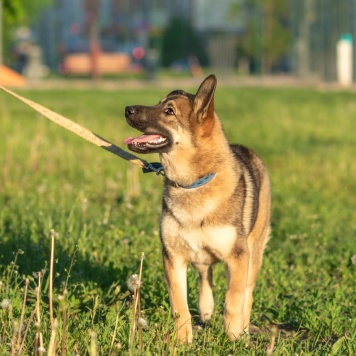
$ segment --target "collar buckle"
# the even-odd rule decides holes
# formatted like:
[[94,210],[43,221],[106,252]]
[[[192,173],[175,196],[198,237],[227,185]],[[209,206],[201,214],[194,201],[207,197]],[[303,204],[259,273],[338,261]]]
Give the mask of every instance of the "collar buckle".
[[143,173],[146,173],[155,172],[157,176],[161,174],[161,175],[165,176],[164,170],[163,167],[160,162],[153,162],[151,163],[147,163],[142,169]]

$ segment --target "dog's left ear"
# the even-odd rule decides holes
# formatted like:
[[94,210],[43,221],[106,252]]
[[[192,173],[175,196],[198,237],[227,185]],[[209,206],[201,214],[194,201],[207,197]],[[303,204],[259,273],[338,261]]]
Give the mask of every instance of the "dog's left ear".
[[194,103],[194,111],[196,115],[198,123],[203,123],[207,117],[213,117],[214,113],[214,94],[217,84],[217,80],[215,75],[210,75],[203,81],[198,90],[195,96]]

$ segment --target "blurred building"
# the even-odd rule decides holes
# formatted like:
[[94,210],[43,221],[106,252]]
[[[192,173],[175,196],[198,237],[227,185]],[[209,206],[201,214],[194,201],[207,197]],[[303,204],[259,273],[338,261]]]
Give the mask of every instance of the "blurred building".
[[353,62],[354,82],[356,79],[355,75],[356,69],[356,0],[344,0],[340,1],[330,0],[291,0],[291,7],[293,39],[291,53],[291,57],[293,60],[293,69],[296,74],[301,77],[330,81],[335,81],[337,76],[336,70],[337,66],[336,47],[338,42],[342,36],[348,35],[352,42],[353,46]]
[[[101,51],[111,53],[127,53],[135,61],[134,49],[142,47],[143,51],[136,51],[139,61],[141,55],[153,48],[161,62],[167,64],[185,61],[177,55],[174,61],[171,57],[162,62],[167,50],[164,44],[164,38],[171,28],[173,20],[180,19],[176,24],[183,27],[176,29],[169,42],[172,50],[182,51],[182,57],[187,57],[189,43],[196,40],[191,47],[201,47],[198,56],[202,64],[216,69],[236,70],[239,61],[244,60],[249,72],[286,72],[293,73],[301,77],[332,81],[336,81],[336,45],[341,36],[347,34],[355,48],[356,30],[356,0],[234,0],[60,0],[54,0],[54,6],[46,10],[41,19],[35,26],[38,40],[43,49],[45,62],[52,70],[56,70],[67,54],[88,52],[90,47],[88,29],[88,13],[85,8],[90,3],[98,2],[98,34]],[[274,34],[268,38],[268,28],[271,24],[266,9],[267,4],[273,21],[279,21],[281,30],[288,32],[287,46],[282,50],[276,46],[281,53],[268,66],[264,65],[271,56],[266,51],[274,52],[273,47]],[[274,6],[285,2],[287,10],[282,16],[274,14]],[[356,68],[355,54],[353,60],[353,68]]]
[[[242,0],[222,0],[218,2],[207,0],[98,0],[98,28],[101,52],[122,52],[132,54],[133,48],[140,47],[146,49],[154,46],[160,53],[162,42],[162,37],[172,19],[180,18],[192,27],[200,37],[207,49],[210,66],[233,68],[236,63],[236,33],[241,33],[244,25],[238,16],[231,16],[231,10],[235,4],[239,4]],[[52,70],[56,69],[66,55],[73,53],[89,52],[88,15],[85,10],[86,3],[91,0],[55,0],[54,6],[45,11],[40,22],[35,25],[38,40],[44,50],[44,58],[46,63]],[[217,57],[216,53],[225,54]],[[187,42],[191,38],[186,38]]]

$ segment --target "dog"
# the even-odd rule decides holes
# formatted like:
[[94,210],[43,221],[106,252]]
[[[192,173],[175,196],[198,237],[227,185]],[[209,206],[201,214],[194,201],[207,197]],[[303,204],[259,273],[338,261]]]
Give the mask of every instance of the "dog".
[[124,141],[130,150],[139,153],[158,153],[165,174],[160,236],[161,236],[163,262],[168,289],[171,308],[176,325],[177,337],[180,342],[192,343],[192,323],[187,301],[187,263],[191,263],[199,273],[200,279],[198,308],[202,322],[206,323],[210,321],[214,307],[212,288],[213,265],[221,260],[226,267],[228,285],[225,299],[224,318],[225,330],[231,341],[235,340],[248,331],[253,300],[253,291],[256,279],[262,263],[264,250],[270,234],[270,213],[271,197],[268,173],[261,160],[252,150],[241,145],[230,145],[224,133],[221,122],[214,110],[214,95],[218,79],[212,74],[203,81],[195,95],[179,90],[173,91],[155,106],[126,106],[125,111],[126,122],[144,134],[137,138],[130,137]]

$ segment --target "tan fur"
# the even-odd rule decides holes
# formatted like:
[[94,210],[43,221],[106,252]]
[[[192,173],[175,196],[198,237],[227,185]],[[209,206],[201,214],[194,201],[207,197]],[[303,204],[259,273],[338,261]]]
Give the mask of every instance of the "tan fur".
[[[166,175],[163,202],[163,210],[161,222],[161,239],[163,247],[163,260],[172,312],[176,320],[177,336],[180,341],[192,342],[192,323],[187,301],[187,263],[191,263],[200,274],[199,310],[203,323],[211,319],[214,307],[212,291],[212,264],[221,261],[226,265],[228,285],[224,310],[225,329],[230,339],[235,340],[244,332],[248,332],[253,297],[252,293],[262,261],[264,249],[269,237],[270,205],[270,187],[267,173],[260,159],[250,150],[242,146],[230,146],[227,141],[220,122],[214,110],[214,93],[216,85],[216,76],[209,76],[201,85],[195,96],[180,91],[171,93],[157,105],[150,107],[127,107],[126,115],[128,122],[145,133],[167,135],[170,144],[165,148],[157,149]],[[186,187],[210,173],[216,173],[211,181],[197,188],[190,189]],[[139,148],[131,145],[131,149],[140,152]],[[171,108],[173,112],[168,112],[166,108]]]

